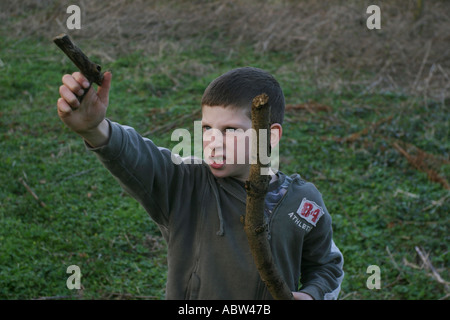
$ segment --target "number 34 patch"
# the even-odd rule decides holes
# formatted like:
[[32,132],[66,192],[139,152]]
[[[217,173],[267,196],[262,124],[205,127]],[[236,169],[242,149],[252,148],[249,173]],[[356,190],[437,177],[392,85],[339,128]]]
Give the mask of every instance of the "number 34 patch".
[[316,224],[320,218],[324,213],[323,209],[319,206],[313,201],[308,200],[304,197],[297,211],[297,214],[311,224],[315,226],[316,226]]

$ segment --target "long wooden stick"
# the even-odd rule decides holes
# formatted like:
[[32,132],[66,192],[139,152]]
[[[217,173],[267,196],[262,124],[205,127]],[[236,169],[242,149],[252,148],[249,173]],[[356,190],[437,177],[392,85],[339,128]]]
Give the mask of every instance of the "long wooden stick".
[[245,185],[247,193],[246,214],[244,222],[244,229],[246,233],[251,251],[257,268],[262,279],[274,299],[281,300],[294,299],[291,291],[281,276],[274,262],[269,242],[267,236],[267,226],[264,221],[264,202],[270,179],[270,175],[261,175],[261,168],[268,168],[270,164],[262,164],[260,161],[260,144],[259,137],[260,129],[267,129],[267,155],[269,155],[270,149],[270,112],[269,97],[265,94],[261,94],[253,99],[251,112],[252,122],[252,127],[257,134],[252,139],[258,139],[256,144],[252,142],[252,154],[256,153],[257,159],[257,164],[251,164],[249,179]]

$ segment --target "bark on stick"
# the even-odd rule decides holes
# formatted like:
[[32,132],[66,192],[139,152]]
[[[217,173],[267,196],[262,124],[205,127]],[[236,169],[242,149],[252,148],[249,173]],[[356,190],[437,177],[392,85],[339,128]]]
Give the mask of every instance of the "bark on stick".
[[103,79],[103,74],[101,71],[101,66],[90,61],[88,57],[72,42],[68,35],[62,33],[53,39],[54,43],[67,55],[78,68],[81,72],[89,81],[91,83],[93,82],[101,86]]
[[[262,279],[274,299],[281,300],[293,299],[292,293],[279,272],[274,262],[269,242],[267,236],[267,227],[264,217],[264,201],[267,193],[270,176],[261,174],[261,168],[270,166],[270,164],[262,164],[260,161],[260,156],[259,152],[260,148],[259,137],[260,129],[266,129],[267,135],[267,155],[269,155],[270,149],[270,112],[269,97],[265,94],[261,94],[253,99],[251,112],[252,122],[252,127],[257,134],[253,137],[252,150],[252,154],[257,154],[257,164],[251,164],[249,179],[245,185],[247,193],[246,215],[244,222],[244,229],[246,233],[251,251],[257,268]],[[257,138],[257,143],[254,142]]]

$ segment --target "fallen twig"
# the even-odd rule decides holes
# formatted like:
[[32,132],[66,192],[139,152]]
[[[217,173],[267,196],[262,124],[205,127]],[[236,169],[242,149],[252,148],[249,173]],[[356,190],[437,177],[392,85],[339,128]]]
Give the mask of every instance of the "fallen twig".
[[450,193],[448,193],[441,198],[441,199],[434,201],[436,200],[432,200],[430,205],[422,209],[422,211],[426,211],[432,208],[433,207],[439,207],[443,205],[446,198],[450,196]]
[[449,290],[449,282],[445,281],[440,275],[431,263],[431,262],[418,246],[415,246],[415,249],[423,263],[425,267],[431,271],[431,274],[434,279],[439,283],[444,285],[447,291]]
[[376,128],[382,124],[386,122],[388,122],[392,120],[393,116],[388,116],[390,117],[384,118],[374,123],[367,127],[362,130],[352,134],[344,138],[335,138],[336,141],[344,143],[347,142],[353,142],[360,138],[360,137],[365,135],[369,133],[369,130],[372,130]]
[[450,190],[450,185],[445,178],[441,176],[427,164],[424,160],[427,155],[425,152],[417,148],[418,150],[418,155],[414,156],[409,153],[404,149],[396,142],[393,142],[393,147],[408,160],[408,162],[412,165],[418,170],[427,173],[429,180],[440,183],[445,189]]
[[387,247],[386,245],[386,252],[387,252],[390,259],[395,268],[398,270],[400,275],[404,276],[404,274],[402,270],[398,265],[396,262],[394,257],[391,252],[388,245]]
[[427,41],[427,45],[425,53],[421,64],[418,72],[415,78],[415,80],[413,84],[412,83],[412,88],[414,89],[416,88],[420,78],[422,74],[423,69],[428,59],[429,54],[431,49],[432,44],[432,40]]
[[319,111],[331,112],[332,108],[329,106],[317,103],[318,102],[306,102],[308,103],[296,104],[297,105],[290,104],[286,105],[285,109],[288,110],[305,110],[311,113],[315,113]]
[[91,169],[84,170],[71,175],[67,177],[66,177],[57,183],[59,184],[72,178],[83,175],[89,173],[95,169],[93,168],[89,168]]
[[167,122],[167,123],[161,126],[152,129],[142,134],[142,136],[146,136],[150,134],[153,134],[157,132],[165,132],[175,127],[187,119],[192,118],[200,114],[201,113],[201,109],[197,109],[190,113],[178,118],[175,120],[171,122]]
[[23,179],[24,178],[19,178],[19,180],[21,183],[26,189],[33,197],[39,204],[41,207],[45,208],[46,206],[46,204],[42,201],[39,198],[36,194],[28,185]]

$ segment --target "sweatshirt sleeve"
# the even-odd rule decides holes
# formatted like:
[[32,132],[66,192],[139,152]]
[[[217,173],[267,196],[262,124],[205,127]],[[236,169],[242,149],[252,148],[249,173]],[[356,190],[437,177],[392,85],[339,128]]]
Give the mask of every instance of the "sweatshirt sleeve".
[[182,189],[186,190],[193,189],[183,185],[189,179],[183,179],[189,172],[183,163],[176,165],[171,158],[174,156],[170,150],[158,147],[149,139],[141,136],[131,127],[120,125],[107,119],[110,125],[110,138],[106,145],[97,148],[93,148],[86,144],[87,149],[93,151],[98,158],[125,190],[143,206],[155,222],[162,226],[168,226],[169,220],[169,214],[180,201],[176,201],[181,195]]
[[337,299],[342,281],[344,276],[343,267],[343,255],[333,241],[332,233],[331,217],[326,208],[319,192],[315,188],[316,192],[312,200],[316,202],[324,210],[324,214],[317,223],[317,226],[311,230],[305,238],[303,249],[301,269],[301,281],[302,285],[300,292],[307,293],[317,300],[323,300],[321,299],[332,300]]

